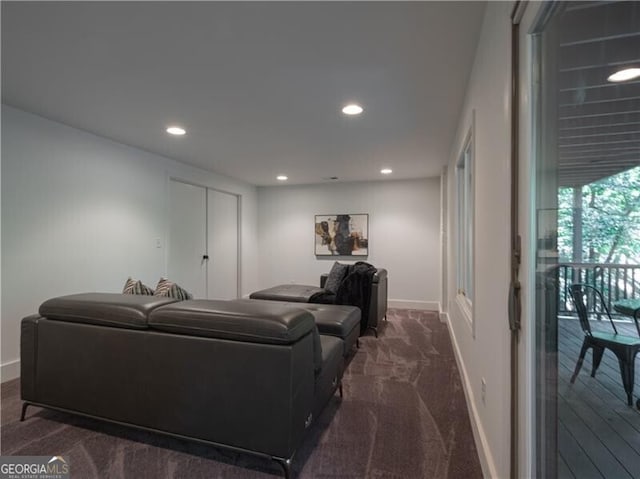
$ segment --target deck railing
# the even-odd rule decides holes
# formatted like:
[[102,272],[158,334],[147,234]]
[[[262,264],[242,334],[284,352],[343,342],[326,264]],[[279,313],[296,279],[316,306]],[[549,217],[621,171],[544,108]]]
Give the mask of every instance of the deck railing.
[[[558,268],[558,313],[562,315],[575,315],[575,309],[567,290],[568,286],[575,283],[585,283],[595,287],[602,292],[605,301],[612,315],[616,315],[611,304],[618,300],[629,298],[640,298],[640,265],[616,264],[570,263],[559,263]],[[600,314],[600,311],[591,310],[590,313]]]

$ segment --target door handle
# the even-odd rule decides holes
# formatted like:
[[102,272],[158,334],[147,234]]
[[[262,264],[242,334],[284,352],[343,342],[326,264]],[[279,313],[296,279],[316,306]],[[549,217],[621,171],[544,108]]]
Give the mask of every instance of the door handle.
[[521,286],[519,281],[515,280],[510,283],[508,302],[508,311],[509,327],[511,331],[516,332],[520,330],[521,310],[520,294]]
[[202,256],[202,260],[204,261],[207,260],[208,262],[209,258],[209,255],[206,254]]

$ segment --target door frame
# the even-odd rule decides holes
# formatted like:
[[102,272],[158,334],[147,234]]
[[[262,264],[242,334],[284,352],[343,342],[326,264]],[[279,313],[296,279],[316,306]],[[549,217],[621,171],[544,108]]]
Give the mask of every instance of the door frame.
[[[546,2],[524,2],[520,12],[516,14],[519,2],[515,3],[512,21],[517,29],[517,37],[513,39],[512,45],[517,51],[516,63],[513,73],[514,94],[512,98],[512,137],[513,145],[512,154],[517,170],[512,172],[512,182],[516,189],[516,207],[515,227],[522,240],[520,258],[520,272],[521,340],[517,347],[517,356],[523,360],[517,366],[517,431],[521,431],[511,443],[517,443],[516,461],[518,477],[543,477],[549,470],[540,470],[548,460],[550,451],[556,452],[555,432],[551,441],[540,440],[540,434],[544,439],[550,425],[556,423],[556,409],[546,404],[540,412],[539,377],[546,377],[547,371],[539,369],[537,359],[539,353],[537,339],[538,333],[536,295],[536,190],[537,186],[536,159],[539,149],[537,143],[540,106],[540,54],[538,38],[561,2],[553,0]],[[545,418],[539,417],[541,411]]]

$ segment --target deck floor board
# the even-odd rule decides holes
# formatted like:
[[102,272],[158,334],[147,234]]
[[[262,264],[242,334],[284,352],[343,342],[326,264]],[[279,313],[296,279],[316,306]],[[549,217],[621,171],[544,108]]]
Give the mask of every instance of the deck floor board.
[[[612,352],[606,351],[595,377],[591,378],[592,352],[588,352],[574,384],[570,382],[580,351],[584,335],[576,319],[558,319],[558,478],[640,478],[640,411],[626,404],[626,395],[623,388],[617,358]],[[638,336],[632,324],[616,323],[620,333],[632,336]],[[634,404],[640,392],[640,368],[636,368],[634,394]],[[611,328],[607,323],[593,321],[592,330]]]

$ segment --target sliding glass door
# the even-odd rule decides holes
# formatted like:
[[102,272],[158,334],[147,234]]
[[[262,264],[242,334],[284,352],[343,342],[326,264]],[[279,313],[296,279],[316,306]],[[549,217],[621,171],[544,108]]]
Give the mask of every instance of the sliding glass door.
[[[537,477],[585,478],[640,478],[640,412],[634,404],[638,394],[639,373],[629,374],[635,358],[620,359],[624,344],[640,342],[639,332],[630,315],[617,308],[622,300],[640,300],[640,2],[568,2],[548,4],[532,37],[533,116],[531,149],[534,160],[531,170],[531,244],[535,252],[535,296],[533,307],[535,415],[535,468]],[[628,404],[629,381],[635,382],[632,405]],[[580,293],[571,294],[571,285],[586,285]]]

